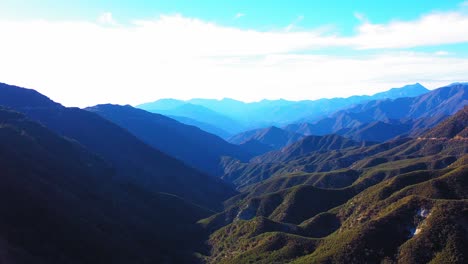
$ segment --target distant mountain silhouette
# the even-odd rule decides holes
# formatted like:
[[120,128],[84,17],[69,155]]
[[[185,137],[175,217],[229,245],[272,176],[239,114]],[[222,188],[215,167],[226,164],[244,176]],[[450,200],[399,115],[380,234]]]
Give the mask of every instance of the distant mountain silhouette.
[[273,149],[279,149],[285,146],[295,142],[304,137],[303,135],[289,131],[284,130],[277,127],[273,126],[263,129],[259,129],[247,131],[236,135],[230,138],[228,141],[235,144],[242,144],[250,141],[255,140],[263,144],[268,146]]
[[6,106],[23,113],[30,118],[39,122],[59,134],[75,140],[91,151],[101,156],[116,169],[116,175],[123,183],[140,187],[153,192],[164,192],[177,195],[192,202],[210,209],[218,210],[222,207],[221,202],[235,193],[231,188],[220,180],[200,172],[142,142],[126,130],[94,113],[76,108],[66,108],[35,91],[5,84],[0,84],[0,105]]
[[[239,122],[229,117],[223,115],[207,108],[202,106],[169,99],[163,99],[165,100],[160,100],[153,103],[149,103],[137,106],[138,108],[154,113],[156,113],[168,116],[176,116],[189,118],[212,126],[218,127],[221,129],[230,133],[236,133],[241,131],[244,129],[243,125]],[[174,108],[169,108],[170,105],[174,105]]]
[[415,84],[406,85],[400,88],[393,88],[387,91],[381,92],[368,97],[368,99],[372,100],[385,99],[393,99],[407,97],[415,97],[426,93],[430,91],[419,83],[415,83]]
[[395,137],[398,133],[403,134],[427,129],[435,125],[446,117],[455,113],[468,103],[468,84],[461,84],[457,83],[444,87],[440,88],[419,96],[410,98],[403,98],[371,101],[351,107],[347,109],[339,111],[329,117],[320,120],[314,123],[288,125],[284,129],[294,132],[306,134],[319,135],[338,133],[352,138],[364,140],[372,140],[379,139],[382,141]]
[[157,149],[162,151],[185,162],[191,166],[214,176],[220,176],[222,171],[218,166],[222,156],[231,156],[241,160],[247,160],[252,156],[240,147],[229,143],[217,136],[213,135],[193,126],[186,125],[162,115],[149,112],[129,106],[123,106],[106,104],[86,108],[86,110],[96,113],[126,129],[143,141]]
[[150,103],[146,103],[138,105],[137,107],[142,109],[149,110],[153,109],[156,110],[169,110],[177,108],[186,104],[184,101],[173,99],[161,99],[157,101]]
[[[429,92],[421,84],[417,83],[399,88],[394,88],[388,91],[369,96],[353,96],[346,98],[339,98],[312,100],[294,101],[290,101],[282,99],[278,100],[264,100],[257,102],[247,103],[227,98],[221,100],[207,99],[195,99],[184,101],[169,99],[162,99],[152,103],[143,104],[136,107],[154,112],[169,115],[188,117],[192,119],[216,126],[232,134],[235,134],[247,130],[271,126],[282,126],[297,122],[313,122],[329,115],[341,109],[360,103],[373,100],[384,99],[392,99],[404,97],[413,97]],[[218,113],[214,117],[208,110]],[[203,111],[192,106],[194,105],[202,107]],[[224,119],[220,119],[219,115],[223,115]],[[193,105],[189,107],[183,105]],[[230,121],[225,121],[228,117]]]
[[[421,85],[422,84],[417,83],[411,85],[407,85],[400,88],[393,88],[387,91],[379,93],[369,96],[353,96],[346,98],[320,99],[326,104],[322,106],[329,110],[323,114],[331,114],[341,109],[347,108],[357,104],[362,104],[369,101],[389,99],[394,99],[412,97],[416,97],[425,94],[430,91]],[[307,122],[316,121],[325,116],[316,114],[321,112],[320,110],[317,111],[296,121]],[[341,106],[337,107],[329,104],[341,104]]]
[[232,136],[232,134],[212,124],[205,123],[191,118],[179,116],[168,115],[168,117],[178,121],[181,123],[192,126],[195,126],[207,132],[218,136],[224,139],[227,139]]
[[[190,262],[188,251],[193,249],[202,238],[199,228],[194,224],[199,218],[209,216],[212,212],[197,206],[176,196],[147,190],[139,186],[131,184],[122,184],[115,176],[115,170],[106,162],[86,149],[75,141],[61,137],[43,126],[30,120],[23,115],[0,107],[0,243],[0,263],[143,263],[148,261],[158,263],[166,261],[175,262]],[[18,108],[22,103],[30,102],[32,107],[55,105],[29,91],[30,101],[15,90],[8,91],[15,96]],[[6,88],[2,86],[0,91]]]

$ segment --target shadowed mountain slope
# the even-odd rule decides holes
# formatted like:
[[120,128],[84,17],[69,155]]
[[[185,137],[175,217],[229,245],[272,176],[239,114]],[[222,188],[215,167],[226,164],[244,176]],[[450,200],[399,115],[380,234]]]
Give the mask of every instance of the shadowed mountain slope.
[[1,214],[0,221],[0,263],[118,263],[175,262],[190,261],[189,251],[197,249],[202,233],[194,224],[199,218],[208,216],[211,212],[173,195],[147,191],[143,188],[130,184],[122,184],[115,176],[115,170],[106,162],[96,155],[90,152],[75,141],[61,137],[39,124],[31,121],[21,114],[0,108],[0,207]]
[[178,121],[181,123],[192,126],[195,126],[211,134],[213,134],[227,140],[228,138],[232,136],[232,134],[220,128],[213,124],[210,124],[199,121],[186,117],[177,116],[169,115],[168,117]]
[[177,160],[151,147],[139,140],[126,130],[94,113],[76,108],[66,108],[33,90],[8,85],[0,83],[0,105],[6,106],[23,113],[32,119],[41,123],[58,134],[75,140],[91,151],[101,156],[116,169],[116,175],[122,182],[140,187],[146,190],[154,192],[158,191],[174,194],[197,204],[212,209],[221,209],[220,202],[234,194],[234,191],[220,180],[197,171]]
[[110,105],[97,105],[97,106],[86,108],[86,110],[96,113],[105,118],[126,129],[143,141],[157,149],[162,151],[178,159],[199,170],[214,176],[220,176],[222,171],[218,165],[222,156],[230,156],[241,160],[245,160],[249,159],[251,155],[247,154],[241,147],[229,143],[217,136],[208,133],[196,127],[183,124],[164,116],[128,106]]

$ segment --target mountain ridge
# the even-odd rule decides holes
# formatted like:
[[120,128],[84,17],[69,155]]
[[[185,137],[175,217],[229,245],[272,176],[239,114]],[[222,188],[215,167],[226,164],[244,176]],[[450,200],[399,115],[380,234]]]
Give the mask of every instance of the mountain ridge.
[[229,142],[236,144],[242,144],[251,140],[255,140],[274,149],[279,149],[296,141],[304,137],[303,135],[296,133],[284,130],[274,126],[262,129],[257,129],[244,132],[235,135],[228,139]]
[[[66,108],[35,91],[0,83],[0,104],[24,114],[29,118],[40,123],[58,134],[75,140],[113,165],[117,172],[116,176],[124,183],[137,185],[147,190],[171,193],[213,210],[221,210],[221,201],[235,193],[230,186],[215,178],[204,174],[165,154],[149,146],[138,139],[128,131],[94,113],[76,108]],[[27,104],[30,99],[34,101],[36,107],[31,107]]]
[[251,156],[240,147],[235,145],[230,144],[219,137],[205,132],[197,127],[186,125],[170,118],[165,116],[149,112],[129,106],[123,106],[107,104],[85,108],[85,110],[96,113],[126,129],[151,146],[185,162],[189,165],[213,176],[219,176],[221,171],[218,165],[222,156],[230,156],[242,160],[248,160]]
[[[324,117],[338,110],[363,102],[377,99],[407,97],[417,96],[430,91],[418,83],[398,88],[393,88],[384,92],[378,93],[371,96],[353,96],[346,98],[338,98],[311,100],[293,101],[288,101],[283,99],[275,100],[262,100],[257,102],[247,103],[227,98],[221,100],[211,99],[193,99],[185,101],[173,99],[160,99],[160,101],[138,105],[136,107],[154,112],[159,108],[160,112],[167,115],[184,116],[216,126],[232,134],[261,127],[276,126],[283,126],[301,120],[311,121]],[[224,126],[218,122],[212,121],[205,116],[191,113],[182,114],[175,109],[184,104],[191,105],[197,105],[215,112],[236,121],[241,128],[236,127],[232,130],[232,125],[228,126]],[[173,106],[173,112],[169,109],[168,105]]]
[[[434,126],[446,117],[455,113],[468,103],[468,85],[455,83],[451,85],[442,87],[416,97],[408,97],[391,100],[392,99],[370,101],[339,111],[330,116],[313,123],[305,123],[293,124],[283,127],[287,130],[308,135],[320,135],[338,133],[352,138],[368,140],[377,139],[365,135],[366,130],[360,130],[374,122],[378,122],[385,127],[400,131],[400,134],[409,134],[414,135]],[[380,135],[380,141],[385,141],[398,135],[387,131],[382,131],[386,136]]]

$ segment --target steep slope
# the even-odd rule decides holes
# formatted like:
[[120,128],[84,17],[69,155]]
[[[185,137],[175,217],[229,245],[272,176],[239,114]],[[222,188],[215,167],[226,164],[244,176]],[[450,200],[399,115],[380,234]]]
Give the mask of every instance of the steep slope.
[[255,140],[274,149],[279,149],[295,142],[299,140],[304,137],[303,135],[296,133],[284,130],[274,126],[268,128],[252,130],[240,133],[227,140],[230,142],[236,144],[242,144],[251,140]]
[[205,132],[196,127],[185,125],[174,120],[161,115],[148,112],[128,106],[110,105],[97,105],[97,106],[86,108],[86,110],[96,113],[105,118],[126,129],[137,137],[151,146],[164,152],[178,159],[199,170],[214,176],[220,176],[221,170],[218,165],[222,156],[230,156],[242,160],[247,160],[250,156],[241,149],[241,147],[231,144],[216,136]]
[[189,261],[189,250],[197,249],[197,240],[202,239],[201,232],[194,224],[199,218],[208,216],[211,212],[187,202],[173,195],[151,192],[134,185],[122,185],[115,177],[115,170],[99,157],[93,154],[74,141],[59,136],[41,125],[27,119],[21,114],[0,108],[0,196],[0,233],[1,263],[117,263],[174,262]]
[[437,126],[429,131],[422,136],[425,138],[468,138],[468,106],[466,106],[454,115],[448,118]]
[[66,108],[52,101],[36,91],[4,84],[0,84],[0,105],[7,106],[25,114],[30,118],[39,122],[59,134],[76,140],[90,150],[101,156],[116,169],[116,176],[124,183],[137,186],[153,192],[158,191],[174,194],[200,205],[213,209],[221,209],[220,202],[234,194],[233,190],[222,181],[194,170],[181,162],[145,144],[126,130],[94,113],[76,108]]

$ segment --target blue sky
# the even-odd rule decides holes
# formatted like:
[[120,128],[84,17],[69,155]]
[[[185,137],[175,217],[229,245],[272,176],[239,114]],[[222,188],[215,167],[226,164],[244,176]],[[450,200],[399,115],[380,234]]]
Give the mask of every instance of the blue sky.
[[447,0],[441,1],[372,1],[356,0],[300,1],[296,0],[282,1],[248,0],[226,1],[192,1],[188,0],[158,1],[111,1],[1,0],[0,5],[0,34],[9,41],[0,42],[0,81],[34,88],[67,105],[84,106],[106,102],[136,104],[165,97],[188,99],[194,97],[220,98],[227,97],[248,101],[283,98],[294,100],[369,94],[410,83],[419,82],[432,89],[454,81],[466,81],[468,70],[468,2]]
[[[228,0],[224,1],[214,0],[155,0],[108,0],[102,1],[76,0],[72,1],[50,0],[1,0],[0,5],[0,16],[15,19],[26,19],[37,18],[52,19],[93,19],[104,12],[111,12],[116,19],[127,22],[136,19],[153,18],[163,14],[181,14],[188,17],[194,17],[230,26],[268,30],[275,28],[281,28],[297,21],[297,27],[312,28],[324,26],[333,26],[335,30],[345,34],[351,34],[359,22],[355,15],[360,14],[375,23],[383,23],[393,20],[409,20],[416,19],[423,14],[430,12],[453,10],[463,2],[459,0],[438,0],[416,1],[401,0],[387,1],[357,0],[291,0],[287,1],[271,0]],[[238,13],[243,19],[235,19]]]
[[357,23],[354,14],[361,13],[376,23],[382,23],[393,19],[404,20],[410,20],[430,11],[443,11],[452,10],[462,2],[458,0],[438,0],[416,1],[401,0],[387,1],[355,0],[330,0],[326,1],[308,0],[291,0],[287,1],[269,0],[228,0],[224,1],[214,0],[195,1],[191,0],[129,0],[125,1],[111,0],[100,1],[78,0],[71,1],[51,0],[2,0],[0,4],[0,15],[15,18],[88,19],[92,19],[103,12],[112,12],[117,19],[130,20],[137,18],[150,18],[162,14],[179,13],[189,17],[196,17],[229,25],[235,25],[232,18],[239,13],[246,15],[240,24],[246,27],[280,27],[292,22],[299,16],[305,17],[301,24],[305,27],[316,27],[325,24],[333,24],[340,28],[352,29]]

